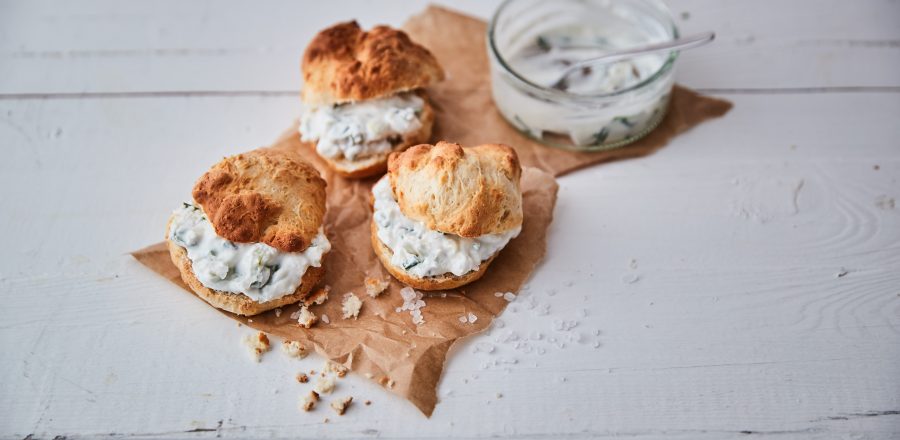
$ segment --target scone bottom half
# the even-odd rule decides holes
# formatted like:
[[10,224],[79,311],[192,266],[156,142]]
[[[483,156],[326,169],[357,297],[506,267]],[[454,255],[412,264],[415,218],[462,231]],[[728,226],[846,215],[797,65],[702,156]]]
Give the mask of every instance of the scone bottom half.
[[[423,89],[411,92],[423,100],[423,106],[421,112],[418,116],[419,128],[413,131],[402,134],[391,135],[391,150],[373,154],[351,160],[345,157],[328,157],[319,152],[318,144],[321,139],[305,140],[302,133],[301,138],[310,143],[314,152],[336,173],[346,179],[362,179],[382,175],[387,171],[388,158],[390,154],[402,152],[413,146],[428,142],[431,137],[435,119],[434,109],[427,94]],[[343,105],[355,105],[349,103]]]

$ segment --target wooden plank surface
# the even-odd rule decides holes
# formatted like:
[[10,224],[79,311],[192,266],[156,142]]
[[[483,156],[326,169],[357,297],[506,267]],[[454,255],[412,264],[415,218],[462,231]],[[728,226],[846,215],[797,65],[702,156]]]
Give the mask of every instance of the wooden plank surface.
[[[7,314],[0,326],[0,438],[197,437],[565,438],[608,437],[699,439],[742,438],[900,438],[900,146],[900,110],[898,2],[671,2],[675,13],[689,12],[684,28],[719,30],[717,45],[685,56],[678,72],[684,83],[722,91],[736,106],[727,117],[696,128],[651,157],[600,166],[563,177],[548,257],[524,293],[489,334],[461,345],[450,358],[434,417],[425,420],[411,405],[354,376],[342,381],[338,393],[374,401],[338,418],[325,408],[307,415],[295,408],[302,388],[292,380],[299,369],[320,369],[321,359],[289,360],[276,350],[255,365],[238,341],[247,331],[133,262],[125,253],[159,239],[167,213],[187,196],[194,179],[219,157],[269,142],[298,115],[296,56],[314,30],[344,18],[399,24],[414,6],[275,2],[265,11],[246,5],[216,6],[208,2],[115,4],[93,0],[76,5],[27,2],[0,2],[0,207],[0,238],[7,247],[0,264],[0,294]],[[483,17],[494,4],[469,1],[460,5]],[[556,330],[561,319],[578,323],[571,331]],[[494,351],[476,350],[475,342],[490,344]]]

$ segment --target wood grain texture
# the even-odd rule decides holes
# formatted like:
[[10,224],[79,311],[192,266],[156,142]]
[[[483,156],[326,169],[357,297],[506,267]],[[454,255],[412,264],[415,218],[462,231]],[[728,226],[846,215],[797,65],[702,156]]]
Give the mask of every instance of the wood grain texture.
[[[300,90],[299,57],[306,44],[321,27],[354,17],[366,26],[384,23],[400,26],[410,14],[425,8],[426,0],[404,3],[404,7],[374,7],[364,0],[343,1],[339,7],[319,2],[275,1],[262,5],[233,3],[226,6],[207,0],[191,2],[171,0],[149,3],[124,3],[107,0],[95,0],[66,5],[47,2],[6,2],[0,20],[0,54],[7,70],[0,80],[0,95],[27,92],[50,93],[91,92],[95,93],[216,91],[221,92],[246,91],[296,93]],[[784,7],[782,0],[744,1],[677,0],[669,3],[683,33],[716,30],[718,41],[708,47],[683,54],[677,80],[691,88],[740,89],[815,87],[900,87],[896,66],[900,59],[900,4],[891,0],[868,0],[857,2],[803,0]],[[487,19],[500,0],[439,2]]]
[[[740,89],[724,95],[736,104],[728,116],[686,133],[652,156],[581,171],[563,178],[546,262],[489,333],[456,347],[439,388],[440,402],[432,419],[423,419],[409,404],[352,375],[340,382],[337,393],[374,401],[338,417],[325,406],[308,415],[295,409],[303,388],[292,379],[299,370],[321,369],[321,359],[291,360],[275,349],[254,364],[238,339],[249,332],[138,265],[125,253],[161,239],[166,217],[188,194],[197,176],[223,156],[268,143],[298,115],[293,52],[304,44],[302,36],[353,11],[366,22],[402,22],[408,12],[390,7],[312,5],[305,16],[284,2],[265,14],[198,3],[113,5],[95,0],[80,5],[0,2],[0,94],[97,93],[60,99],[23,96],[0,100],[0,238],[7,248],[0,259],[0,296],[7,312],[0,326],[0,439],[69,437],[244,438],[443,438],[636,438],[640,439],[837,438],[891,439],[900,437],[900,148],[899,95],[868,86],[895,86],[900,65],[895,48],[897,1],[792,3],[776,7],[730,2],[672,1],[673,11],[689,11],[694,31],[720,24],[720,44],[683,59],[680,75],[688,85]],[[754,36],[741,56],[724,53],[728,37],[745,32]],[[88,51],[59,60],[10,54],[14,52]],[[474,14],[485,16],[494,5],[470,2]],[[837,94],[821,87],[853,87]],[[241,91],[282,90],[265,95]],[[276,48],[260,56],[257,47]],[[789,87],[808,91],[779,93]],[[756,59],[764,68],[747,68]]]

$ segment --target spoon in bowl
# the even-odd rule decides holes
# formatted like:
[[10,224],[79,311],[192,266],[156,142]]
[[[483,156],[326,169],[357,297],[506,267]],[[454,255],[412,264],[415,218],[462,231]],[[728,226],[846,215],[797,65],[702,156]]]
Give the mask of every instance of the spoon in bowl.
[[[689,49],[701,46],[713,41],[715,38],[715,32],[706,32],[663,42],[650,44],[621,50],[612,51],[600,56],[579,61],[572,64],[565,69],[559,79],[549,87],[559,90],[566,90],[568,87],[568,79],[572,73],[597,64],[607,64],[652,53]],[[567,48],[564,46],[558,46],[556,47]]]

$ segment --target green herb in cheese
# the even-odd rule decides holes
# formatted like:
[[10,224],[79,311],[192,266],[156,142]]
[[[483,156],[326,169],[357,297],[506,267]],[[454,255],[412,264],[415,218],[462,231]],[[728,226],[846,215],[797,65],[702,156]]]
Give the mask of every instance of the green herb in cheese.
[[302,115],[299,130],[303,141],[317,141],[316,150],[322,156],[334,159],[344,158],[350,161],[388,152],[407,134],[421,129],[420,117],[424,106],[422,98],[412,93],[403,93],[389,97],[350,103],[307,109]]
[[372,189],[375,199],[373,216],[376,226],[377,237],[393,252],[391,263],[418,277],[436,276],[451,273],[459,277],[479,268],[480,264],[502,249],[513,238],[519,234],[521,227],[499,234],[490,234],[472,238],[468,238],[429,229],[422,223],[411,219],[403,215],[394,197],[388,178],[384,177]]
[[169,238],[187,251],[195,276],[204,286],[218,291],[243,294],[258,302],[266,302],[294,293],[299,286],[308,267],[321,267],[323,255],[330,250],[330,244],[321,229],[309,247],[302,252],[282,252],[263,243],[235,243],[218,236],[200,208],[186,202],[183,207],[175,211],[171,225]]

